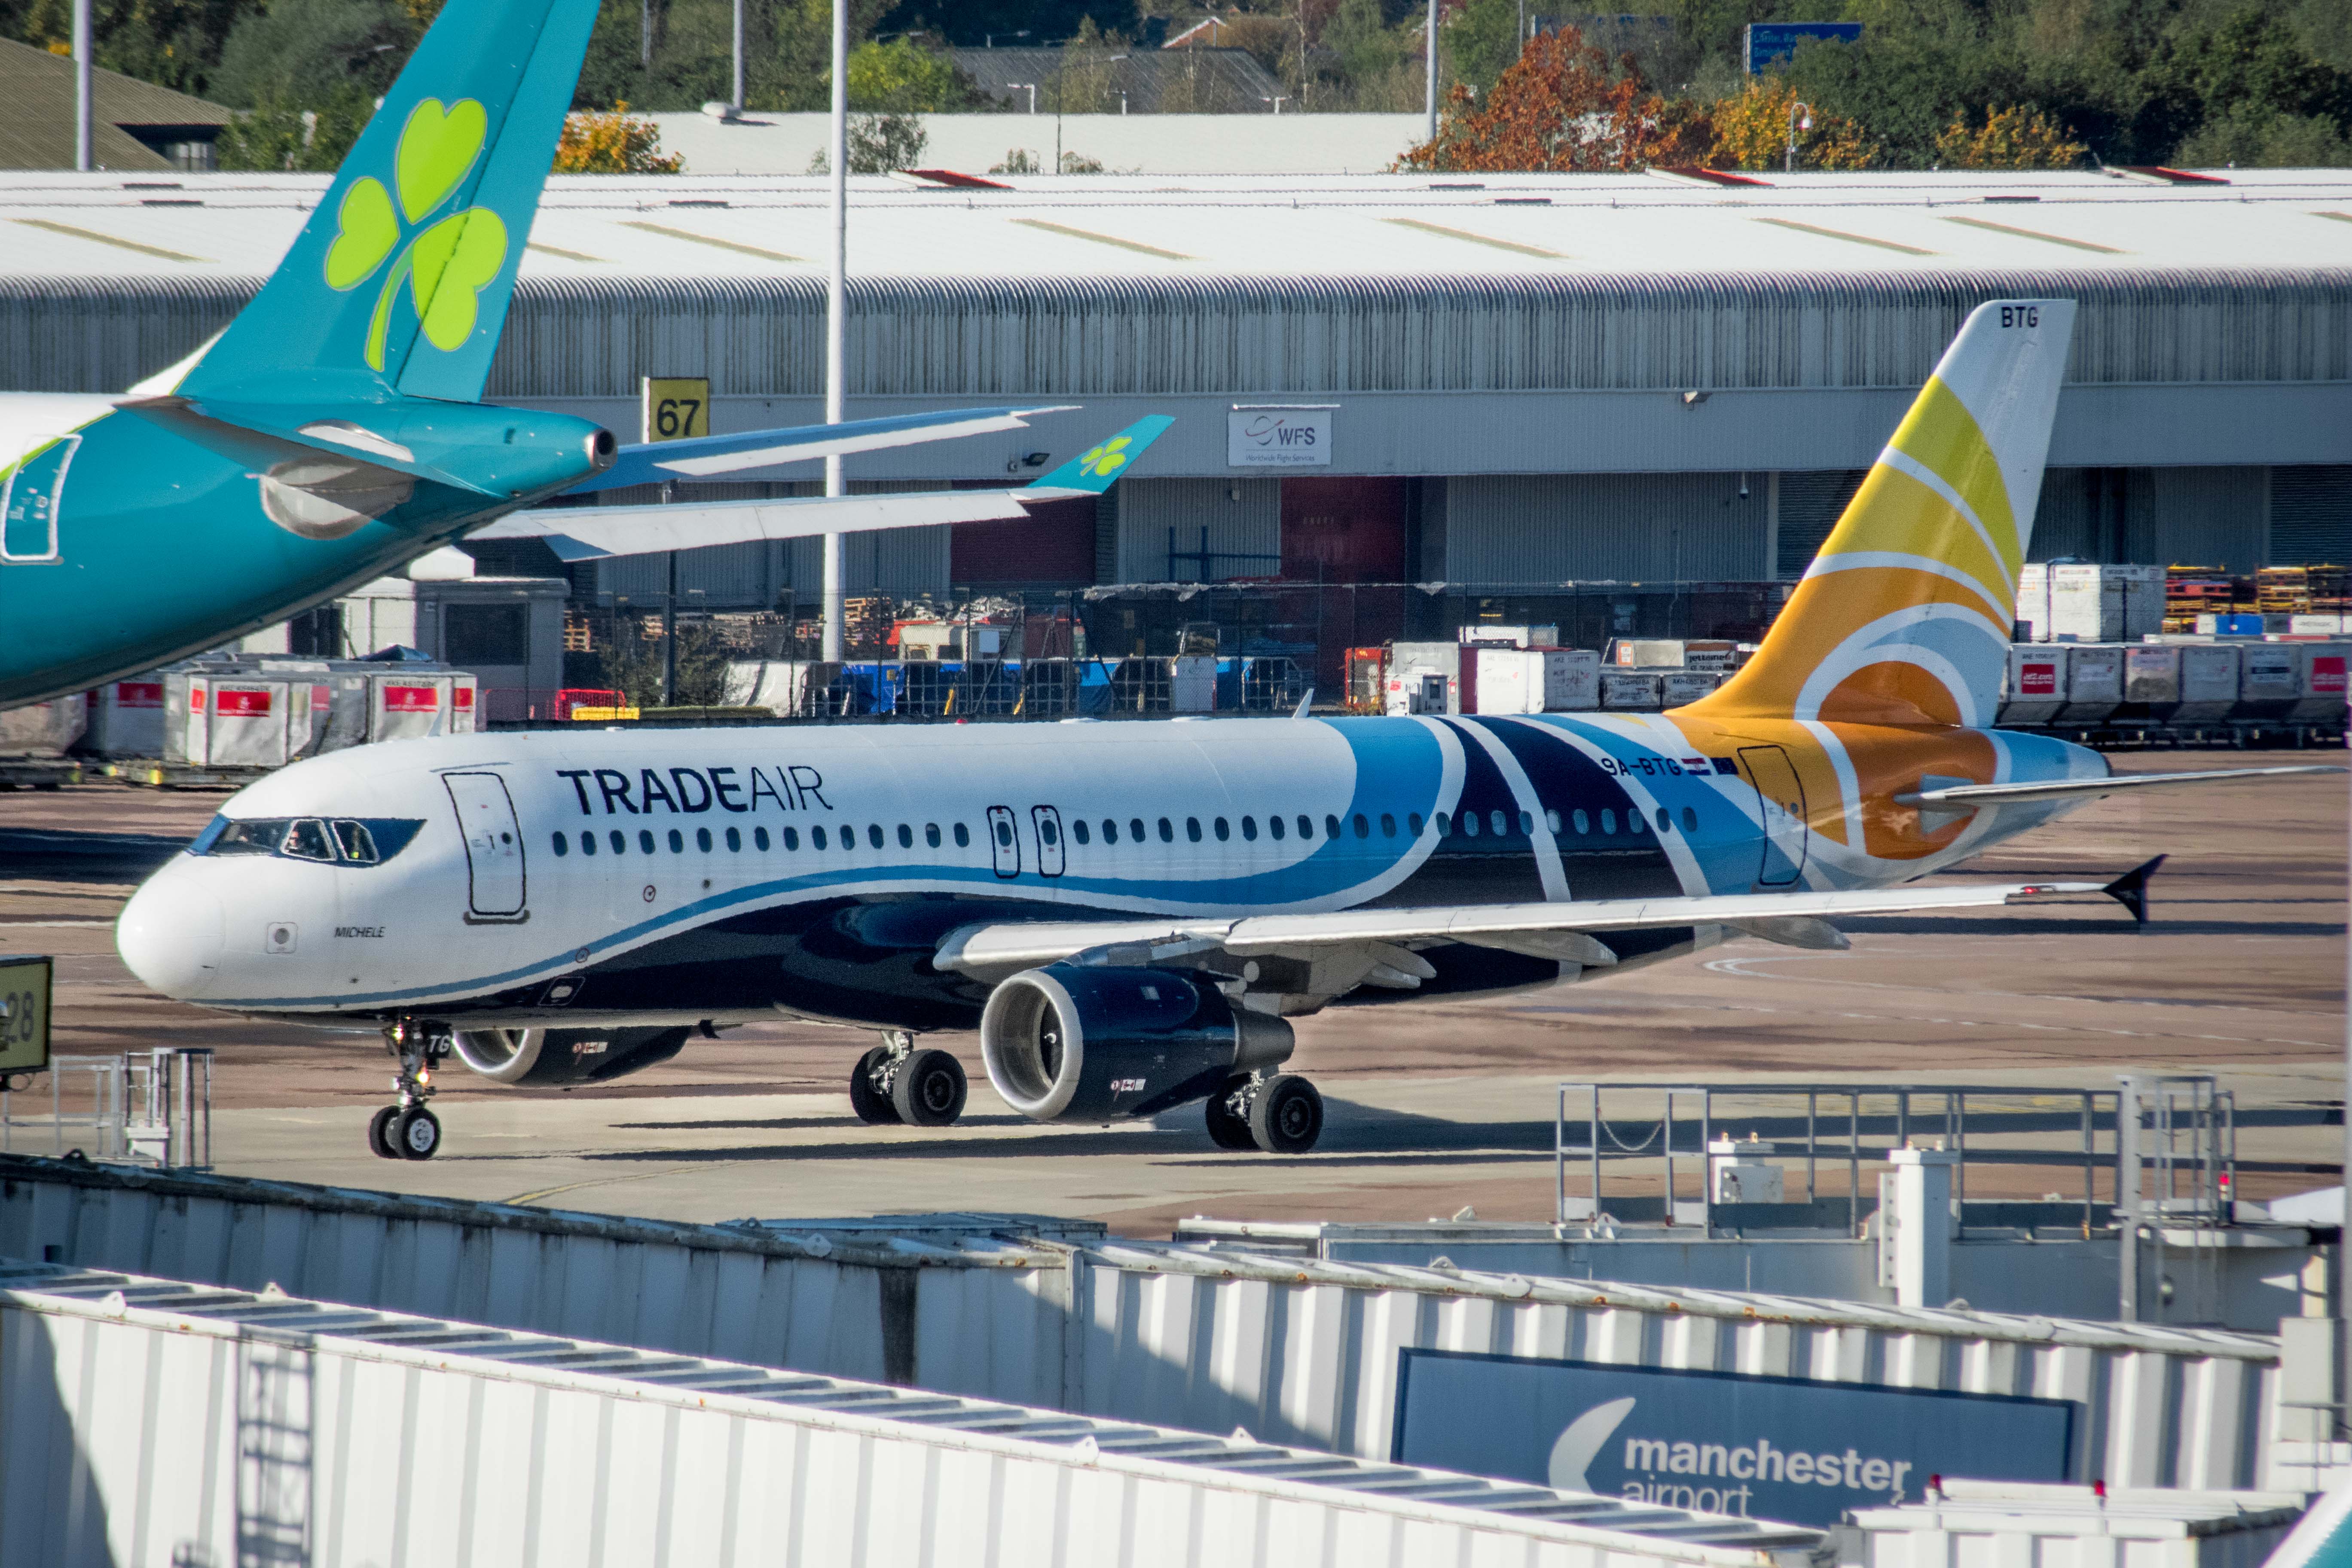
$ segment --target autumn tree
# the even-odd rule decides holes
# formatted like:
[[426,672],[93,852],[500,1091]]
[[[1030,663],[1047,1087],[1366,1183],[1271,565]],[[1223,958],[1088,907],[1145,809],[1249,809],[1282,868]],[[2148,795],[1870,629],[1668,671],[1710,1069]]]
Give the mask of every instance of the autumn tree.
[[1799,169],[1853,170],[1874,167],[1880,162],[1880,148],[1860,125],[1840,115],[1802,105],[1794,87],[1781,77],[1772,76],[1751,80],[1740,92],[1717,101],[1708,111],[1715,141],[1705,160],[1709,167],[1759,170],[1783,168],[1793,126],[1810,121],[1810,128],[1794,130]]
[[1957,118],[1935,142],[1935,161],[1943,167],[1994,170],[2060,169],[2079,166],[2088,151],[2085,145],[2068,137],[2065,127],[2038,110],[2020,105],[1989,111],[1982,125],[1972,125],[1967,114]]
[[1712,131],[1702,111],[1686,100],[1668,100],[1654,93],[1629,57],[1613,64],[1571,26],[1532,39],[1482,100],[1463,85],[1449,93],[1435,140],[1409,151],[1396,166],[1400,172],[1523,172],[1623,171],[1697,162],[1713,142]]
[[628,104],[623,100],[611,111],[573,112],[567,117],[553,156],[552,172],[569,174],[682,174],[683,156],[660,153],[658,128],[649,120],[628,115]]

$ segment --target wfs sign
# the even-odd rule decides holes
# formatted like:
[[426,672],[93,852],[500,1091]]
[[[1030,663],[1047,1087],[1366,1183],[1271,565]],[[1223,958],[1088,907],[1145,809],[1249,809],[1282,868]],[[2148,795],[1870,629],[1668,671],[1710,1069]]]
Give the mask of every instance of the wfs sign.
[[1235,468],[1290,468],[1331,465],[1335,409],[1332,405],[1234,405],[1228,417],[1228,466]]
[[1934,1475],[2006,1480],[2063,1481],[2070,1479],[2074,1407],[2065,1401],[1899,1389],[1790,1379],[1407,1349],[1402,1352],[1393,1458],[1400,1463],[1532,1482],[1677,1508],[1806,1524],[1831,1525],[1846,1510],[1918,1500]]

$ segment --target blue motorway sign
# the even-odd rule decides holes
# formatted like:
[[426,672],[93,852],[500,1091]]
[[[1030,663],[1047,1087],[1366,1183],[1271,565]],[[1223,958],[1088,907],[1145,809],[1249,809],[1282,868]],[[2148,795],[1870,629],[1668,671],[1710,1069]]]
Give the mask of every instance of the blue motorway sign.
[[1799,23],[1755,23],[1746,26],[1746,70],[1750,74],[1759,73],[1769,66],[1790,58],[1801,40],[1823,39],[1854,43],[1862,37],[1863,24],[1849,22],[1802,22]]
[[1392,1457],[1399,1463],[1540,1484],[1671,1507],[1802,1524],[1832,1525],[1844,1511],[1919,1500],[1933,1475],[2052,1483],[2071,1479],[2074,1406],[2064,1400],[1927,1391],[1785,1378],[1411,1349],[1402,1351]]

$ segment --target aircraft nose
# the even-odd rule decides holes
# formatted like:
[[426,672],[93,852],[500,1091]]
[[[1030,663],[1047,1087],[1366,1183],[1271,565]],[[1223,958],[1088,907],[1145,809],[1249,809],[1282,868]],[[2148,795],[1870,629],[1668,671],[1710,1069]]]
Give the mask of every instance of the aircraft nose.
[[117,924],[118,952],[135,975],[155,992],[178,999],[191,999],[203,994],[215,979],[225,938],[225,914],[219,900],[199,879],[169,868],[143,884],[128,902]]

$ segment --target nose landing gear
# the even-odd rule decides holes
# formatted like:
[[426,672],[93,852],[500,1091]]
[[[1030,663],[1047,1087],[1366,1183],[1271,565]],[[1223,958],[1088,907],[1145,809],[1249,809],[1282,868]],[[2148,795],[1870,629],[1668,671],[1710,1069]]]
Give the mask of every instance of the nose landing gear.
[[383,1159],[430,1160],[441,1144],[441,1125],[425,1102],[435,1091],[431,1083],[431,1063],[449,1053],[451,1042],[446,1033],[434,1033],[415,1022],[403,1021],[385,1030],[386,1049],[400,1064],[392,1086],[399,1097],[398,1103],[380,1109],[371,1120],[367,1136],[370,1151]]

